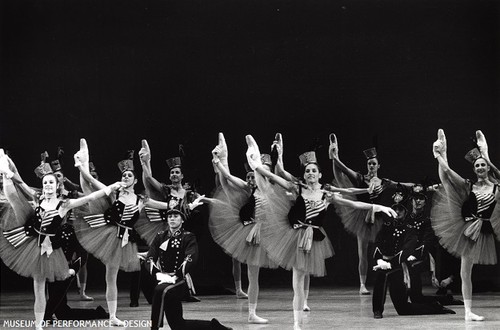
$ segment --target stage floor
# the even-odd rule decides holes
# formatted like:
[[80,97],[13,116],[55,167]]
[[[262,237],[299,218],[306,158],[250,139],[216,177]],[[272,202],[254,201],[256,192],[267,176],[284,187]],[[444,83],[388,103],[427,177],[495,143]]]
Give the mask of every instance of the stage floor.
[[[383,319],[374,319],[371,306],[371,296],[360,296],[354,287],[333,288],[329,287],[311,287],[309,302],[311,312],[306,312],[303,329],[388,329],[392,328],[417,329],[500,329],[500,293],[490,293],[474,294],[473,309],[475,313],[487,317],[485,322],[464,322],[464,306],[447,306],[456,311],[456,315],[397,316],[388,294]],[[201,302],[193,303],[183,303],[185,319],[209,319],[216,317],[224,324],[234,329],[263,330],[293,329],[293,320],[292,303],[293,293],[291,288],[262,288],[260,294],[259,303],[257,307],[257,315],[269,319],[269,325],[253,325],[247,323],[247,300],[241,300],[229,295],[200,296]],[[0,296],[0,329],[30,329],[24,324],[15,324],[14,321],[25,322],[34,320],[33,309],[34,296],[32,292],[2,292]],[[128,329],[148,329],[148,321],[150,314],[150,306],[142,296],[140,306],[135,308],[129,307],[128,291],[120,290],[117,316],[122,320],[130,322]],[[104,292],[91,290],[87,293],[96,299],[92,302],[79,302],[77,292],[69,292],[69,306],[80,308],[102,306],[107,310]],[[62,323],[56,326],[47,326],[46,329],[62,328],[67,329],[121,329],[116,327],[109,327],[96,324],[78,327],[65,327]],[[432,294],[432,288],[425,288],[424,294]],[[162,329],[170,329],[167,325]]]

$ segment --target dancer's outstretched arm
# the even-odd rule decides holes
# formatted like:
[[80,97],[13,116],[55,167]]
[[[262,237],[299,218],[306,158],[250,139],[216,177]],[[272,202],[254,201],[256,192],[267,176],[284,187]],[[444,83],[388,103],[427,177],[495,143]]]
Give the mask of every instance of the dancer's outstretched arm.
[[397,213],[392,209],[383,205],[367,203],[358,201],[354,201],[342,198],[342,197],[336,194],[329,194],[326,202],[335,204],[349,207],[357,209],[368,210],[373,210],[373,213],[382,212],[391,217],[396,217]]
[[327,184],[324,186],[324,190],[331,192],[336,192],[344,194],[355,195],[368,193],[370,189],[366,188],[341,188],[331,185]]
[[[143,205],[149,207],[159,209],[169,209],[171,208],[168,202],[164,202],[155,200],[150,198],[147,198],[143,200]],[[205,195],[200,195],[192,202],[188,204],[189,209],[192,210],[198,206],[203,204],[203,202],[213,203],[215,200],[211,198],[205,197]]]
[[109,196],[112,192],[122,188],[126,187],[126,184],[122,182],[115,182],[114,184],[104,187],[104,188],[92,193],[76,199],[67,199],[63,205],[60,212],[64,215],[68,211],[72,209],[86,204],[90,202],[106,196]]

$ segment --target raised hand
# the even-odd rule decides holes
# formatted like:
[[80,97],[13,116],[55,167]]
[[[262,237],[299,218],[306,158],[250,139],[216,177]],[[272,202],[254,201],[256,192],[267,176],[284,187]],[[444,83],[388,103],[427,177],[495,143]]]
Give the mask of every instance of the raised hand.
[[377,265],[373,267],[374,272],[375,271],[380,269],[383,270],[391,269],[392,268],[390,263],[385,261],[381,259],[380,259],[378,260],[377,261]]
[[108,188],[109,188],[113,191],[119,190],[127,187],[126,183],[119,181],[116,182],[108,186]]
[[139,156],[141,163],[142,164],[150,162],[151,158],[151,154],[149,146],[147,140],[143,139],[141,142],[141,148],[139,152]]
[[188,204],[189,209],[192,210],[197,207],[203,204],[205,199],[205,195],[199,195],[194,201]]
[[433,144],[433,154],[436,159],[438,156],[442,156],[446,161],[446,154],[447,146],[446,137],[443,130],[439,129],[437,133],[437,139]]
[[373,204],[373,213],[382,212],[384,213],[390,217],[396,218],[397,217],[397,213],[392,208],[376,204]]
[[331,159],[338,158],[338,144],[336,136],[333,132],[329,136],[330,143],[329,148],[329,158]]
[[484,135],[481,130],[477,130],[476,132],[476,136],[477,144],[481,153],[482,157],[489,161],[488,147],[486,139]]

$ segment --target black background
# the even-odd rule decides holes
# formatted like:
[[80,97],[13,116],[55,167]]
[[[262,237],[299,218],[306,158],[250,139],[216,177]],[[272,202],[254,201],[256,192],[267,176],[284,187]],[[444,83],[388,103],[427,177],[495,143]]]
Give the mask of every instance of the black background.
[[[500,166],[499,100],[499,25],[500,5],[499,1],[420,1],[250,0],[244,1],[224,0],[20,1],[1,1],[1,84],[0,147],[9,150],[26,182],[34,186],[41,186],[32,171],[39,164],[39,154],[46,149],[54,157],[57,146],[63,146],[66,176],[77,182],[78,174],[72,165],[72,154],[77,151],[79,137],[85,137],[103,182],[110,183],[120,179],[116,164],[128,149],[139,150],[141,139],[147,138],[151,147],[155,177],[167,181],[167,168],[163,160],[178,155],[178,144],[184,145],[186,181],[196,182],[200,192],[209,193],[213,186],[210,150],[216,145],[218,131],[224,132],[228,143],[232,173],[244,175],[245,134],[253,134],[263,151],[268,149],[276,132],[283,133],[285,146],[285,167],[299,175],[298,155],[319,143],[318,158],[324,169],[324,182],[332,179],[327,157],[328,133],[335,132],[339,138],[341,158],[353,169],[365,172],[365,160],[361,151],[373,145],[373,138],[377,138],[381,163],[380,176],[403,181],[419,181],[426,177],[437,179],[437,165],[430,150],[439,127],[447,133],[450,165],[464,177],[474,177],[470,166],[462,157],[472,146],[469,138],[480,128],[489,140],[491,160]],[[330,230],[338,256],[329,262],[328,283],[357,283],[357,258],[354,238],[344,234],[336,223]],[[201,264],[205,272],[212,273],[214,267],[231,278],[229,261],[222,257],[221,265]],[[13,283],[4,278],[10,272],[2,267],[2,290]],[[263,273],[268,280],[289,275],[285,272]],[[98,268],[88,282],[102,283]],[[487,271],[498,277],[498,266]]]

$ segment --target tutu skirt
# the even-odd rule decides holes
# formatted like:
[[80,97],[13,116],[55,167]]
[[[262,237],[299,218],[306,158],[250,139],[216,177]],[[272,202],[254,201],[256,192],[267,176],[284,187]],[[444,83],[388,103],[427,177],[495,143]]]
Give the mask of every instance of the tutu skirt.
[[15,185],[6,185],[4,181],[4,191],[6,194],[9,202],[3,204],[2,211],[0,237],[0,256],[7,267],[21,276],[34,278],[45,279],[50,282],[62,280],[66,279],[69,275],[69,270],[68,263],[61,248],[55,248],[48,258],[46,254],[41,255],[41,248],[38,244],[38,237],[32,236],[27,236],[25,240],[21,244],[16,247],[9,242],[4,235],[4,231],[9,231],[18,228],[22,232],[23,227],[27,220],[34,215],[34,208],[30,202],[25,198],[23,194],[19,193]]
[[[376,241],[376,237],[382,226],[383,222],[379,215],[376,215],[374,224],[369,221],[371,216],[371,211],[357,209],[341,206],[335,206],[341,219],[342,224],[347,232],[356,236],[364,241],[372,242]],[[343,173],[334,166],[335,178],[334,184],[341,188],[352,188],[354,186],[344,173]],[[353,196],[345,194],[341,196],[346,199],[357,200],[357,198]]]
[[245,226],[240,220],[239,213],[249,196],[242,191],[233,191],[226,193],[223,189],[219,188],[214,195],[215,202],[210,205],[209,229],[215,242],[229,255],[240,262],[251,266],[255,266],[267,268],[276,268],[279,266],[270,259],[266,251],[262,245],[261,239],[267,213],[265,208],[256,207],[255,212],[255,222]]
[[94,228],[89,226],[82,216],[78,215],[73,223],[76,235],[78,240],[84,249],[98,259],[105,265],[111,265],[117,267],[121,270],[127,272],[131,272],[140,270],[140,263],[137,255],[138,251],[137,244],[130,241],[122,248],[122,239],[117,236],[119,227],[111,225],[105,225],[101,227]]
[[140,217],[134,226],[134,228],[143,240],[150,246],[158,233],[162,231],[168,230],[169,227],[167,222],[161,219],[158,209],[154,209],[145,207],[146,217]]
[[[479,233],[478,237],[474,240],[464,234],[466,231],[470,230],[470,226],[474,225],[474,221],[465,221],[462,215],[462,206],[466,199],[469,189],[468,184],[461,187],[455,187],[447,192],[443,189],[440,189],[434,193],[431,214],[431,223],[436,235],[439,237],[440,244],[451,254],[457,257],[465,257],[470,259],[476,264],[497,264],[497,259],[495,244],[495,234],[491,233]],[[500,213],[498,204],[490,219],[497,237],[499,237],[500,228]]]
[[[340,217],[343,225],[346,231],[352,234],[365,241],[372,242],[376,240],[377,235],[382,227],[383,221],[380,215],[376,214],[375,216],[375,220],[372,224],[371,220],[372,210],[363,210],[351,208],[343,206],[336,206],[336,210],[337,210]],[[343,195],[343,198],[347,197]]]
[[40,255],[41,249],[38,245],[38,241],[37,237],[30,237],[16,248],[3,236],[3,229],[0,234],[0,256],[7,267],[22,276],[45,279],[50,282],[64,280],[69,276],[69,270],[68,263],[61,248],[54,249],[48,258],[46,254]]
[[288,270],[295,268],[308,274],[314,276],[321,277],[326,275],[325,259],[332,257],[334,254],[334,249],[323,228],[319,228],[325,237],[322,241],[312,241],[312,245],[309,251],[302,250],[299,246],[299,242],[301,241],[306,230],[302,228],[298,229],[293,229],[288,220],[288,213],[292,203],[285,191],[273,186],[274,192],[268,196],[271,211],[265,224],[262,236],[261,238],[271,260],[275,262],[281,267]]

